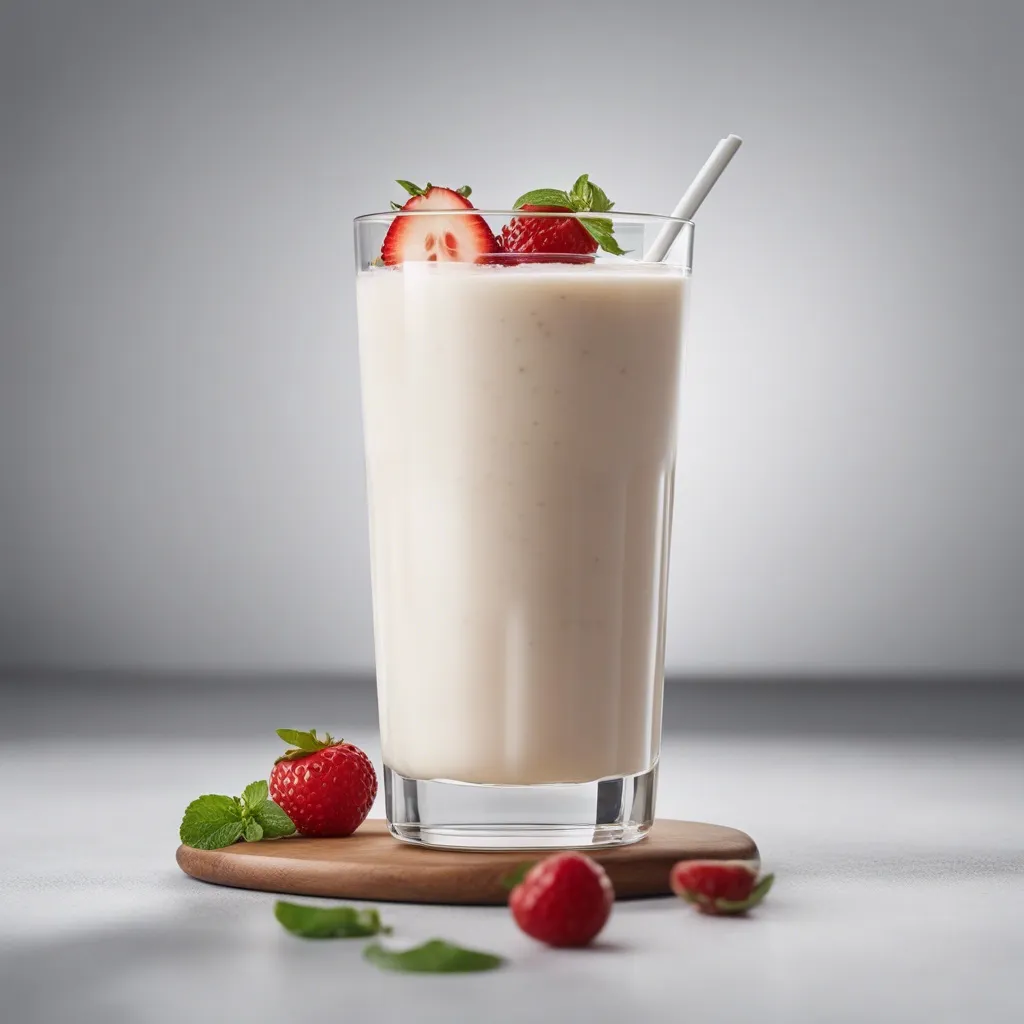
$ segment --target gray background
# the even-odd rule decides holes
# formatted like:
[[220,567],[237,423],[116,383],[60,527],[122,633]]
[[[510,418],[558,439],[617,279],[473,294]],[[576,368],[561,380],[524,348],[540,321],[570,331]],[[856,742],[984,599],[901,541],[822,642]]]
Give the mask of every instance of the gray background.
[[393,177],[473,184],[480,204],[504,206],[527,187],[567,184],[585,170],[625,209],[668,210],[720,135],[736,131],[747,143],[699,217],[694,298],[685,373],[668,651],[672,671],[1017,672],[1024,670],[1024,405],[1020,297],[1024,276],[1023,5],[615,2],[478,4],[441,0],[428,4],[34,2],[0,5],[0,665],[366,670],[372,648],[349,221],[394,197]]

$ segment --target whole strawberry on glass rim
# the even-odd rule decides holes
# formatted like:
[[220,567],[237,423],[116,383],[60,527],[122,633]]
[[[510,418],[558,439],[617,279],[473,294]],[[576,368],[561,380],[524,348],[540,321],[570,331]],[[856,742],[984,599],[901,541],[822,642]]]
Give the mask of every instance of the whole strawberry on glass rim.
[[376,796],[378,783],[376,773],[368,757],[360,748],[326,734],[321,740],[314,729],[306,732],[279,728],[277,735],[292,746],[275,763],[270,776],[270,793],[272,798],[290,818],[299,833],[307,836],[342,837],[351,835],[365,820]]
[[[605,217],[535,217],[519,216],[502,228],[498,241],[500,252],[525,255],[554,254],[590,258],[600,248],[615,255],[626,255],[614,238],[612,219]],[[590,182],[588,174],[579,177],[568,192],[556,189],[544,188],[530,191],[520,196],[513,207],[526,213],[539,212],[548,214],[562,212],[578,214],[610,212],[614,206],[602,188]]]
[[712,915],[729,915],[742,914],[756,906],[764,899],[773,884],[774,876],[769,874],[758,880],[758,871],[745,861],[688,860],[675,863],[670,873],[671,890],[702,913]]

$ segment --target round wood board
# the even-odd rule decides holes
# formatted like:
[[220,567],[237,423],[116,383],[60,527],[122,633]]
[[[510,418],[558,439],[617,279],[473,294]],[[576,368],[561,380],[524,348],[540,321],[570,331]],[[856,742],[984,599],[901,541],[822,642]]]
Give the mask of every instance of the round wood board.
[[[186,874],[207,882],[250,889],[313,896],[439,904],[504,904],[509,896],[502,881],[514,868],[547,855],[544,851],[468,852],[429,849],[393,840],[383,820],[367,820],[354,836],[338,839],[291,838],[250,844],[242,842],[224,849],[205,851],[182,846],[177,850],[177,863]],[[658,819],[646,839],[633,845],[589,852],[607,870],[619,899],[669,894],[668,873],[675,861],[693,858],[759,860],[754,840],[738,830],[714,824]]]

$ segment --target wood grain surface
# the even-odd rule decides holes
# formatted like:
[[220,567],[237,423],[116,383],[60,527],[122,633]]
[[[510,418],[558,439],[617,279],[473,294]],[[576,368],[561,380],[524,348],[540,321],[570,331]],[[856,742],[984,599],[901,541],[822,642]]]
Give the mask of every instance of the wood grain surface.
[[[353,837],[341,839],[292,838],[248,844],[243,842],[221,850],[204,851],[182,846],[177,850],[177,863],[186,874],[206,882],[271,892],[356,899],[446,904],[503,904],[508,898],[501,880],[518,865],[545,857],[545,852],[466,852],[426,849],[392,839],[383,820],[368,820]],[[594,851],[590,854],[605,867],[620,899],[668,894],[669,868],[678,860],[692,858],[758,860],[758,849],[751,838],[738,830],[713,824],[659,819],[645,840],[630,846]]]

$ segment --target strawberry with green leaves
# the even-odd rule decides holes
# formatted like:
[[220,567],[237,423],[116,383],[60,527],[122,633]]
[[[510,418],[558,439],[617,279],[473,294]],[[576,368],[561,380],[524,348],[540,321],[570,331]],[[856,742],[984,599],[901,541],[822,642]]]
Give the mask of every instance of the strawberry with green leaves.
[[[575,217],[567,218],[518,216],[503,227],[498,240],[500,249],[503,253],[529,255],[556,254],[581,258],[590,257],[600,248],[615,255],[625,254],[614,238],[612,219],[605,217]],[[516,200],[513,208],[527,212],[542,212],[605,213],[611,211],[614,205],[603,190],[589,180],[589,176],[585,174],[579,177],[569,191],[544,188],[525,193]]]
[[314,729],[306,732],[280,728],[277,735],[292,747],[276,761],[270,777],[270,793],[303,835],[343,837],[352,834],[364,821],[375,799],[378,783],[372,763],[360,748],[327,735],[321,740]]

